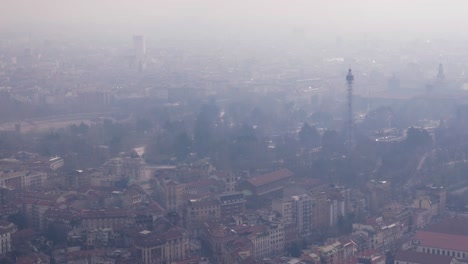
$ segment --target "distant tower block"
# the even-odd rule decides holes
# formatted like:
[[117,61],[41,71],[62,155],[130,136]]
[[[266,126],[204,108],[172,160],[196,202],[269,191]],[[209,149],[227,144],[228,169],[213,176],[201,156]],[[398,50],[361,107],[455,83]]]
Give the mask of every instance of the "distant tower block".
[[353,86],[354,76],[351,69],[350,70],[349,68],[347,76],[346,74],[347,90],[347,108],[348,106],[347,113],[347,122],[346,141],[346,145],[349,151],[353,150],[353,149],[355,145],[354,134],[353,109],[352,105],[353,95]]
[[19,134],[20,132],[21,134],[21,123],[16,123],[15,126],[15,132]]
[[446,78],[445,77],[443,66],[442,64],[439,64],[437,78],[438,81],[442,81]]
[[134,35],[133,37],[134,53],[136,61],[141,60],[145,57],[146,53],[146,48],[145,37],[141,35]]

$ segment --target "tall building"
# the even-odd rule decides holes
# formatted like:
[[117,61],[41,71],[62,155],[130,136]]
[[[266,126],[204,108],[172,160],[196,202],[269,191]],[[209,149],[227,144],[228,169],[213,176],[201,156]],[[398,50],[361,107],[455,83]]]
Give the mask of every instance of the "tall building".
[[268,226],[267,225],[266,230],[262,230],[263,232],[257,234],[251,235],[251,240],[253,244],[253,254],[256,258],[261,259],[273,256],[276,256],[284,253],[284,226],[280,224],[272,224]]
[[295,223],[295,199],[293,198],[289,198],[284,199],[279,199],[273,200],[272,205],[272,209],[280,214],[284,223],[286,224],[290,224]]
[[445,76],[443,66],[442,64],[439,64],[437,77],[437,81],[442,82],[445,78]]
[[0,255],[10,252],[12,249],[12,240],[11,235],[17,231],[17,227],[12,223],[1,220],[0,221]]
[[337,224],[339,216],[345,216],[345,201],[341,199],[330,199],[325,192],[311,194],[304,194],[292,196],[291,199],[286,199],[279,201],[274,201],[273,208],[282,215],[283,221],[286,224],[292,223],[296,225],[299,236],[306,237],[312,235],[313,231],[334,226]]
[[212,220],[220,220],[220,204],[219,200],[188,200],[184,206],[184,216],[185,226],[192,235],[197,236],[200,228],[204,222]]
[[353,128],[354,130],[353,113],[352,103],[353,95],[353,86],[354,76],[351,69],[350,70],[349,68],[348,73],[346,76],[347,88],[347,120],[346,143],[348,150],[352,150],[353,149],[355,144],[354,139],[354,133]]
[[134,51],[134,55],[136,60],[141,60],[145,57],[146,53],[146,46],[145,37],[141,35],[134,35],[133,38]]
[[315,205],[313,200],[310,196],[306,194],[296,196],[292,196],[292,198],[295,202],[295,214],[297,229],[298,233],[302,236],[308,236],[312,234],[313,221],[312,212]]
[[325,193],[321,192],[322,193],[316,193],[311,196],[311,199],[313,203],[312,212],[312,229],[319,229],[328,227],[334,224],[333,220],[337,214],[334,209],[335,209]]
[[146,55],[146,46],[145,37],[141,35],[134,35],[133,38],[134,52],[134,56],[135,64],[139,72],[141,72],[145,69],[146,65],[145,57]]
[[163,203],[167,211],[178,212],[178,209],[179,211],[181,205],[183,205],[183,194],[185,187],[184,185],[180,184],[177,183],[173,181],[169,181],[164,186],[163,191],[164,199],[164,203]]
[[222,194],[219,196],[220,208],[221,217],[225,219],[229,217],[236,216],[243,214],[245,211],[245,206],[246,200],[243,193],[239,192],[231,192],[233,193],[228,193]]
[[367,208],[370,213],[374,214],[383,209],[384,205],[391,201],[392,197],[391,186],[391,182],[387,181],[378,181],[372,180],[366,183],[365,191],[366,197]]

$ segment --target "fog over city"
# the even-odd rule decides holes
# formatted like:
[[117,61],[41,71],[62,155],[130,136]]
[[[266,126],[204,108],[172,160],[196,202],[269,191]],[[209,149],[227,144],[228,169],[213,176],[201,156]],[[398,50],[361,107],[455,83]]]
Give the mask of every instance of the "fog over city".
[[20,263],[123,264],[457,264],[468,263],[468,35],[467,0],[287,0],[133,0],[1,0],[0,5],[0,264]]
[[[227,1],[203,0],[195,1],[185,0],[163,1],[140,0],[136,1],[122,0],[71,0],[67,1],[49,0],[34,1],[30,0],[3,0],[1,23],[5,31],[25,30],[34,32],[39,29],[48,32],[73,30],[83,33],[103,34],[99,31],[122,32],[143,32],[172,34],[179,36],[195,31],[215,30],[215,34],[237,34],[243,37],[260,29],[269,33],[286,30],[290,27],[298,27],[311,34],[322,34],[333,35],[360,33],[384,34],[388,33],[401,34],[443,34],[466,35],[456,29],[468,22],[465,12],[468,4],[462,0],[443,1],[439,0],[414,0],[410,1],[398,0],[355,0],[343,1],[299,0],[283,1],[279,0]],[[256,32],[262,36],[265,32]]]

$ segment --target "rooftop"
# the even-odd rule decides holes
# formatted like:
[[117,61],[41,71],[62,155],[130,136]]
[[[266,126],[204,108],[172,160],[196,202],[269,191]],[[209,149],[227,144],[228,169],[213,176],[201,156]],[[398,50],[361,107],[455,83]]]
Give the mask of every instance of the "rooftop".
[[440,233],[451,234],[455,235],[468,236],[468,229],[466,228],[468,225],[468,219],[466,218],[460,217],[457,217],[453,218],[447,218],[439,222],[429,226],[426,230],[430,232]]
[[395,257],[395,261],[400,261],[408,263],[434,264],[449,264],[451,263],[453,258],[449,256],[430,254],[412,251],[401,251],[397,253]]
[[248,180],[249,183],[255,186],[260,186],[264,185],[280,180],[292,177],[294,173],[287,169],[281,169],[270,173],[257,176],[253,177],[249,179]]
[[421,245],[427,247],[452,250],[459,251],[463,251],[468,252],[468,236],[450,234],[433,232],[429,231],[417,231],[414,239],[421,241]]

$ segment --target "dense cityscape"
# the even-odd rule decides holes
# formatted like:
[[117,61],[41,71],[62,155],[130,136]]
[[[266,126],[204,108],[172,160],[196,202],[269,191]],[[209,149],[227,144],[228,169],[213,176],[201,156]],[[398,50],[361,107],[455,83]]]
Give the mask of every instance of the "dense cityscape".
[[158,35],[122,31],[111,35],[81,35],[76,32],[13,31],[0,28],[0,263],[143,264],[455,264],[468,263],[468,88],[467,37],[423,34],[395,38],[387,34],[317,34],[297,25],[293,27],[282,26],[277,35],[263,33],[244,39],[242,35],[201,32],[199,37],[192,35]]

